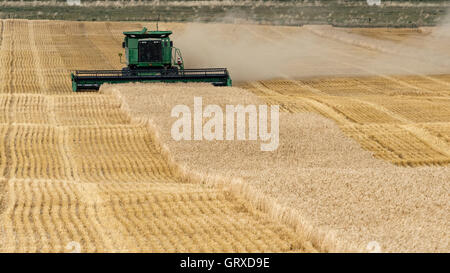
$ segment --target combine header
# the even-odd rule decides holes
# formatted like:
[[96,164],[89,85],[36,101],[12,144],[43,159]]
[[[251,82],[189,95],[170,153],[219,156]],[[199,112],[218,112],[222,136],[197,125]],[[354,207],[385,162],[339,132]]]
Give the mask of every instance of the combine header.
[[124,32],[125,37],[122,45],[125,50],[127,67],[120,70],[78,70],[71,74],[73,91],[78,91],[82,89],[99,89],[103,83],[153,82],[166,82],[170,83],[179,82],[207,82],[217,86],[231,86],[232,82],[229,74],[226,68],[185,69],[181,53],[179,49],[175,47],[169,37],[173,33],[170,31],[148,31],[145,27],[140,31]]

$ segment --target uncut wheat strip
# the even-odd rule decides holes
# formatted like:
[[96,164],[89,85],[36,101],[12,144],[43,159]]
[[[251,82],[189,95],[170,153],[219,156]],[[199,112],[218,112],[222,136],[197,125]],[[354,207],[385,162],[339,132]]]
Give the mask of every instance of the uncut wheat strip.
[[[357,242],[364,250],[368,240],[379,240],[386,251],[399,251],[407,249],[445,249],[442,239],[442,229],[432,228],[428,230],[431,221],[434,227],[443,227],[441,220],[446,218],[443,210],[430,210],[433,206],[429,201],[445,202],[445,168],[421,168],[415,169],[397,168],[387,163],[373,159],[373,157],[344,136],[333,123],[315,115],[295,115],[301,119],[282,113],[279,118],[291,119],[289,128],[279,140],[293,138],[287,145],[281,145],[281,152],[291,155],[293,147],[299,151],[298,157],[294,154],[286,168],[278,173],[279,180],[269,184],[266,193],[272,197],[277,198],[273,191],[281,190],[279,197],[283,203],[289,200],[293,207],[302,208],[308,218],[318,221],[322,226],[325,220],[334,223],[330,228],[337,226],[336,234],[350,242]],[[163,128],[157,131],[178,151],[171,154],[189,163],[188,171],[198,168],[202,170],[215,170],[227,177],[238,175],[243,170],[247,181],[254,174],[244,170],[252,167],[244,160],[236,165],[233,160],[242,156],[252,155],[256,153],[253,148],[247,149],[250,144],[241,145],[236,142],[237,150],[247,151],[240,153],[225,143],[216,145],[189,143],[170,142],[170,109],[173,102],[190,105],[193,96],[201,96],[209,103],[220,103],[234,104],[247,103],[245,96],[232,88],[226,88],[226,92],[217,92],[217,88],[183,85],[183,92],[179,92],[178,85],[139,85],[134,84],[126,86],[118,85],[114,89],[127,88],[120,94],[134,107],[130,109],[134,115],[154,115],[156,120]],[[249,162],[256,161],[264,167],[255,173],[264,173],[268,168],[270,171],[259,177],[263,182],[272,180],[271,173],[279,170],[283,164],[270,167],[265,165],[273,159],[261,160],[248,158]],[[411,245],[409,240],[419,234],[410,232],[420,226],[421,245]],[[409,212],[400,224],[395,217],[397,210]],[[383,222],[371,221],[380,217],[371,207],[383,208]],[[304,198],[310,198],[312,204],[301,204]],[[228,161],[229,165],[225,168],[219,163]],[[257,186],[256,178],[247,182]],[[197,160],[202,166],[197,167],[192,164]],[[192,153],[188,159],[182,151]],[[422,199],[422,196],[435,196],[430,199]],[[233,95],[236,99],[230,102],[228,97]],[[190,149],[190,145],[197,146],[198,150]],[[258,100],[254,100],[253,104],[259,104]],[[290,173],[283,179],[285,172]],[[205,162],[200,158],[209,158]],[[324,189],[318,193],[315,189]],[[415,208],[415,204],[424,204]],[[218,154],[213,154],[217,147]],[[318,220],[317,213],[322,214]],[[257,154],[263,157],[268,154]],[[199,152],[201,156],[195,159]],[[277,160],[284,158],[280,155]],[[313,157],[320,154],[320,158]],[[338,201],[345,200],[345,204]]]
[[115,95],[123,102],[121,108],[130,115],[132,122],[141,123],[146,120],[156,143],[160,143],[162,152],[168,160],[170,164],[176,168],[178,173],[186,180],[195,183],[205,183],[216,186],[229,192],[236,196],[242,197],[244,200],[248,200],[253,207],[266,213],[268,218],[275,221],[279,221],[293,227],[296,231],[296,235],[304,241],[311,241],[313,247],[322,251],[342,251],[347,248],[339,244],[332,233],[324,232],[316,229],[306,221],[298,217],[298,213],[293,209],[278,205],[275,201],[269,198],[242,180],[238,179],[229,180],[222,177],[214,176],[192,170],[183,164],[175,161],[168,147],[159,137],[158,128],[155,123],[147,118],[138,117],[134,117],[125,99],[122,98],[122,94],[115,88],[109,88],[107,92]]

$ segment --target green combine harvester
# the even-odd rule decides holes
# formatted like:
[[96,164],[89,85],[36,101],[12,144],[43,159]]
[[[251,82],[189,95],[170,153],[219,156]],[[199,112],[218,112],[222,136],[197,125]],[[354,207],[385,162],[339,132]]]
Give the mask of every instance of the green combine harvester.
[[120,70],[78,70],[71,74],[72,82],[72,88],[74,92],[84,89],[94,89],[98,90],[103,83],[155,82],[165,82],[169,83],[182,82],[205,82],[210,83],[216,86],[231,86],[232,81],[226,68],[185,69],[182,56],[180,50],[174,46],[169,37],[172,33],[171,31],[147,31],[146,27],[140,31],[124,32],[125,38],[122,46],[125,50],[127,66]]

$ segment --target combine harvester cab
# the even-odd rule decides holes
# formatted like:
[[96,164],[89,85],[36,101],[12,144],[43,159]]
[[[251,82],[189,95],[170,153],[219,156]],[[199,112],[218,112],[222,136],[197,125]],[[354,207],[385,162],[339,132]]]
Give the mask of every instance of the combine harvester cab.
[[121,70],[77,70],[71,74],[72,84],[72,88],[75,92],[85,89],[94,89],[98,90],[103,83],[155,82],[166,82],[170,83],[181,82],[205,82],[210,83],[216,86],[231,86],[232,82],[229,74],[226,68],[215,68],[185,69],[181,52],[178,48],[174,47],[169,37],[173,33],[170,31],[148,31],[145,27],[140,31],[124,32],[125,37],[123,44],[125,51],[127,66]]

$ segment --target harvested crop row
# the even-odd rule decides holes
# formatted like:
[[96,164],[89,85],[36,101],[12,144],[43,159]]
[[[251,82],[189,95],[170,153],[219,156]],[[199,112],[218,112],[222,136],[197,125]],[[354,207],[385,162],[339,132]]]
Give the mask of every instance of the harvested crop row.
[[182,252],[253,252],[269,250],[279,252],[294,250],[301,250],[301,242],[289,230],[278,224],[258,221],[257,212],[250,212],[244,207],[240,207],[238,201],[223,192],[191,184],[167,183],[137,184],[133,183],[83,184],[65,181],[27,180],[14,180],[8,182],[5,189],[8,194],[7,209],[0,219],[4,234],[0,250],[12,252],[59,252],[70,251],[70,242],[79,242],[83,252],[109,251]]
[[[8,161],[7,157],[7,153],[8,147],[6,146],[4,140],[0,145],[0,179],[1,179],[5,178],[7,170],[7,161]],[[0,124],[0,135],[1,139],[6,140],[9,133],[8,130],[8,126],[3,124]],[[0,196],[4,195],[1,191]]]
[[177,179],[173,170],[159,152],[156,145],[147,131],[146,127],[140,126],[91,126],[89,127],[76,127],[68,129],[68,140],[72,150],[72,157],[77,166],[78,171],[83,181],[98,182],[132,182],[173,181]]
[[425,129],[434,135],[442,138],[450,145],[450,124],[448,123],[435,123],[431,124],[421,124],[419,125],[425,128]]
[[33,95],[15,94],[13,95],[9,95],[6,97],[10,102],[9,107],[6,109],[9,113],[10,121],[8,122],[24,124],[26,123],[39,124],[45,124],[50,122],[49,114],[50,108],[46,97],[41,95]]
[[[55,252],[68,251],[67,245],[73,241],[79,243],[84,251],[248,251],[279,251],[302,250],[304,242],[288,228],[270,221],[264,221],[265,216],[248,208],[240,201],[224,192],[197,185],[179,183],[180,178],[170,172],[170,168],[150,138],[146,128],[133,126],[93,128],[85,127],[64,129],[63,145],[73,151],[67,155],[77,166],[70,171],[73,182],[52,177],[62,177],[64,171],[55,166],[64,166],[55,135],[55,129],[38,126],[13,126],[12,138],[18,144],[11,148],[14,163],[12,169],[19,170],[28,169],[27,173],[13,172],[12,177],[29,177],[33,179],[10,179],[6,185],[7,201],[1,221],[4,232],[2,251],[34,252],[38,251]],[[59,170],[53,176],[42,170]],[[34,139],[45,142],[38,146]],[[139,172],[139,168],[144,168],[146,172]],[[140,174],[139,181],[133,178]],[[170,175],[164,175],[166,169]]]
[[120,109],[120,104],[117,99],[109,96],[87,95],[79,95],[77,96],[60,96],[54,97],[54,111],[56,118],[56,124],[64,126],[82,126],[95,125],[102,126],[100,125],[129,124],[129,119]]
[[342,127],[343,131],[350,135],[355,139],[366,149],[373,152],[376,157],[387,160],[397,165],[406,166],[435,165],[444,165],[450,163],[450,157],[435,150],[425,142],[419,139],[412,133],[397,125],[389,125],[385,124],[381,125],[372,124],[370,125],[355,125]]
[[379,96],[377,97],[366,97],[361,100],[373,102],[385,108],[386,109],[404,117],[414,123],[429,122],[450,122],[450,97],[433,97],[427,98],[405,97],[387,97]]
[[11,159],[10,178],[20,178],[18,179],[29,178],[54,179],[71,179],[71,174],[70,170],[72,167],[64,159],[64,155],[61,148],[62,140],[61,130],[49,126],[25,125],[12,125],[12,130],[6,144],[11,152]]
[[5,20],[1,54],[2,64],[7,67],[2,74],[1,84],[3,93],[21,92],[34,93],[39,92],[39,80],[36,73],[36,69],[33,60],[33,54],[31,48],[28,27],[28,21],[24,20],[13,21],[11,20]]
[[[387,96],[385,92],[378,92],[378,90],[390,90],[390,83],[394,83],[381,78],[377,81],[372,77],[333,79],[314,80],[284,81],[280,80],[255,82],[241,86],[262,98],[270,104],[278,103],[282,110],[293,113],[298,112],[315,112],[335,120],[347,134],[359,142],[366,149],[373,152],[375,156],[403,166],[433,165],[437,164],[444,165],[450,163],[447,145],[432,145],[426,137],[415,134],[415,130],[409,130],[396,126],[401,124],[418,127],[414,123],[424,123],[449,122],[450,112],[448,112],[450,102],[447,96],[439,96],[441,93],[418,96]],[[439,132],[434,134],[439,142],[446,142]],[[346,86],[351,86],[355,91],[348,92]],[[354,81],[356,85],[347,85],[347,82]],[[338,87],[339,92],[333,90]],[[357,91],[359,86],[361,92]],[[367,130],[361,128],[372,128]]]

